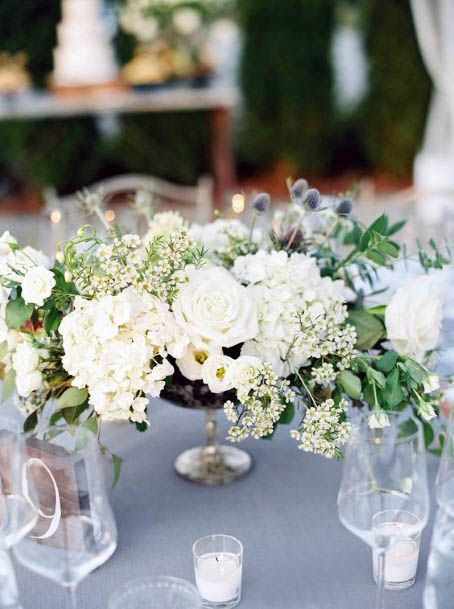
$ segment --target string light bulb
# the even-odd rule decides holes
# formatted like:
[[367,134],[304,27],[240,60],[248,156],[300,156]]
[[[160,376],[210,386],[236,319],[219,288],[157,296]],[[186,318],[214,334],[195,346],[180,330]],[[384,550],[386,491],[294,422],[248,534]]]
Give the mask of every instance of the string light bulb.
[[104,215],[105,219],[109,222],[113,222],[115,219],[116,215],[114,210],[110,209],[109,209],[105,211]]
[[61,214],[60,210],[56,209],[57,210],[53,210],[50,215],[50,219],[53,224],[57,224],[60,223],[62,217]]
[[232,208],[235,213],[239,214],[243,212],[245,207],[245,198],[243,194],[239,193],[236,194],[232,196]]

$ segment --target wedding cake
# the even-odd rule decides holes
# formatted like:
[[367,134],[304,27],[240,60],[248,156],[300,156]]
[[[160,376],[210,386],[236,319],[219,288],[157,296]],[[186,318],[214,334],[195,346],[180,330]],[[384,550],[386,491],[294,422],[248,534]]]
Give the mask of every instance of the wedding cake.
[[102,0],[62,0],[62,20],[57,27],[58,46],[54,50],[54,62],[53,85],[57,87],[74,87],[103,85],[117,80],[117,68],[108,34],[101,16]]

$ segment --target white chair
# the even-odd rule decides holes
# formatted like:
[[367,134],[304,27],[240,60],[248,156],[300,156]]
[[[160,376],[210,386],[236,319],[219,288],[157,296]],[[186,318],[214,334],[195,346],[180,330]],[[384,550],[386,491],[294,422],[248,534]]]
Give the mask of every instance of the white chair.
[[[213,215],[213,180],[210,176],[201,177],[198,181],[196,186],[184,186],[176,185],[161,179],[141,174],[126,174],[105,179],[90,186],[88,190],[95,191],[102,187],[107,200],[117,203],[124,202],[130,195],[138,190],[148,191],[156,200],[159,210],[166,209],[174,209],[180,211],[184,217],[192,221],[203,223],[210,221]],[[70,212],[76,210],[78,202],[76,193],[66,196],[53,198],[51,206],[59,205],[64,212]],[[50,204],[49,192],[46,198]]]

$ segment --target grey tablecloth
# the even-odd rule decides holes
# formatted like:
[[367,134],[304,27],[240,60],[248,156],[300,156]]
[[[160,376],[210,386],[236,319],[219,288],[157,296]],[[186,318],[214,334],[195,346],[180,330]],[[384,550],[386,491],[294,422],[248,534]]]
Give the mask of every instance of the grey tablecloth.
[[[178,478],[173,470],[173,460],[182,450],[198,444],[202,439],[202,413],[185,410],[159,401],[152,405],[151,430],[140,435],[129,425],[114,426],[109,429],[107,441],[125,460],[120,484],[111,495],[119,530],[118,550],[107,563],[81,583],[79,590],[79,609],[106,609],[110,594],[121,584],[137,576],[167,574],[193,580],[192,545],[197,538],[210,533],[221,532],[237,536],[244,544],[244,580],[242,609],[364,609],[374,606],[375,587],[371,576],[371,551],[366,545],[343,528],[337,517],[336,500],[342,464],[300,453],[284,428],[270,441],[252,441],[244,445],[254,458],[254,468],[247,477],[227,487],[209,488],[199,487]],[[24,609],[66,609],[70,602],[58,585],[17,567]],[[406,591],[387,594],[387,609],[420,609],[424,577],[431,530],[430,526],[424,531],[421,556],[416,586]],[[429,458],[431,479],[435,475],[436,461]]]

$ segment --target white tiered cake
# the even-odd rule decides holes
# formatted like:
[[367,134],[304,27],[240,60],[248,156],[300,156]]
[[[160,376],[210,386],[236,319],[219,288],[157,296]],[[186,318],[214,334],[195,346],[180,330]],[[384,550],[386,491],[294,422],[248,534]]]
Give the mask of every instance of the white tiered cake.
[[74,87],[102,85],[117,80],[118,73],[113,51],[108,35],[102,21],[101,10],[101,0],[62,0],[62,20],[57,27],[58,47],[54,49],[54,62],[53,85],[57,87]]

